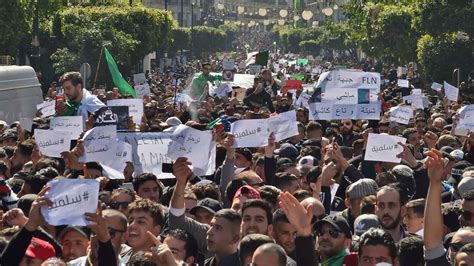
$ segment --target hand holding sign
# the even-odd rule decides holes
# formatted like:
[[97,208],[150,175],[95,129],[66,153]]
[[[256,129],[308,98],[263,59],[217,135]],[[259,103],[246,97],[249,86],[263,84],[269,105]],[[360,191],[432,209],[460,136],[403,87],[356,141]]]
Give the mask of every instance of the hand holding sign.
[[45,220],[40,209],[50,207],[53,205],[53,202],[44,196],[50,189],[49,187],[43,187],[43,189],[37,194],[38,198],[33,201],[28,218],[29,218],[27,222],[24,227],[27,231],[32,232],[36,231],[40,225],[45,224]]
[[396,156],[403,151],[403,147],[397,143],[406,143],[406,138],[382,134],[376,134],[370,133],[368,139],[364,160],[369,161],[392,162],[396,163],[400,163],[401,160],[402,159]]
[[94,213],[85,213],[84,215],[86,220],[91,223],[88,226],[91,230],[93,232],[97,235],[100,242],[104,243],[108,242],[111,237],[108,231],[107,224],[102,214],[102,210],[99,205],[96,212]]

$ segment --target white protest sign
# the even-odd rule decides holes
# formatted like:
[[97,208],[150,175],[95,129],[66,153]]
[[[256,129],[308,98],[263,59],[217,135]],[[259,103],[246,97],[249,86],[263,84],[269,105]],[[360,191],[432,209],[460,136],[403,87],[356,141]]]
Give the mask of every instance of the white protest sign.
[[133,77],[134,82],[137,86],[138,85],[148,82],[147,81],[146,77],[144,73],[140,73],[138,74],[134,74]]
[[223,69],[226,70],[233,70],[235,66],[235,61],[233,60],[223,60]]
[[32,118],[22,117],[21,116],[19,120],[21,128],[25,130],[30,131],[32,130],[33,121]]
[[37,110],[41,112],[41,117],[46,117],[55,115],[55,101],[46,101],[44,102],[36,105]]
[[333,70],[335,71],[324,72],[319,78],[316,87],[321,87],[323,90],[333,88],[357,88],[372,89],[376,89],[380,90],[381,80],[380,73],[372,72],[366,72],[350,70]]
[[61,225],[71,225],[84,226],[90,224],[85,218],[85,213],[95,213],[98,204],[99,190],[99,181],[92,179],[58,179],[48,182],[47,186],[50,188],[45,197],[52,201],[53,205],[50,207],[42,207],[41,211],[44,218],[47,223],[54,226]]
[[243,147],[259,147],[267,145],[268,139],[270,133],[268,128],[266,119],[247,119],[243,120],[239,120],[231,124],[231,132],[234,136],[234,147],[238,148]]
[[359,119],[376,120],[380,120],[381,105],[378,103],[372,103],[368,104],[360,104],[356,105],[356,115],[354,119]]
[[78,139],[83,131],[83,120],[82,116],[59,116],[57,117],[53,117],[50,122],[50,128],[54,130],[70,132],[71,134],[71,139],[75,140]]
[[407,80],[402,79],[398,79],[397,82],[397,86],[400,87],[405,88],[409,88],[409,81]]
[[390,116],[389,121],[394,121],[398,123],[408,125],[410,120],[413,116],[413,110],[411,107],[407,106],[395,106],[397,107],[392,107],[390,110]]
[[407,69],[408,68],[399,66],[397,69],[397,76],[400,77],[407,74]]
[[313,103],[309,104],[309,119],[312,120],[331,120],[332,118],[332,109],[333,105],[331,104],[316,103]]
[[460,89],[454,86],[453,86],[446,82],[444,82],[444,91],[445,95],[450,101],[457,102],[458,100],[459,90]]
[[369,133],[365,155],[364,160],[367,161],[372,161],[387,162],[400,163],[401,159],[396,156],[403,151],[403,147],[397,143],[406,143],[406,138],[395,136],[380,134]]
[[104,177],[106,177],[109,179],[125,179],[125,177],[123,173],[123,169],[122,171],[118,171],[115,169],[104,164],[99,164],[102,166],[103,170],[102,172],[103,172]]
[[249,73],[254,75],[260,73],[260,72],[262,68],[262,66],[260,65],[251,65],[249,68]]
[[175,160],[180,157],[186,157],[188,161],[192,163],[193,171],[194,168],[203,169],[207,169],[208,163],[210,159],[209,157],[211,152],[212,131],[202,131],[189,127],[185,125],[179,125],[174,131],[171,136],[172,141],[170,143],[168,149],[168,154],[167,154],[170,159]]
[[95,127],[85,133],[83,137],[84,142],[85,154],[80,159],[79,157],[79,162],[86,162],[95,161],[103,163],[107,163],[114,155],[115,149],[117,132],[116,131],[116,125],[109,125],[107,126],[103,126]]
[[302,91],[297,100],[295,102],[294,106],[298,107],[304,107],[308,109],[309,109],[309,101],[311,97],[311,95],[310,95],[304,91]]
[[221,99],[224,98],[227,93],[232,92],[232,88],[231,84],[227,83],[221,83],[219,86],[214,92],[217,97]]
[[444,85],[434,82],[433,82],[431,86],[431,89],[436,90],[434,91],[440,92],[443,86]]
[[149,84],[145,83],[146,84],[136,85],[134,87],[138,97],[142,98],[144,96],[150,95],[151,93],[150,87]]
[[135,171],[135,175],[145,172],[149,172],[155,174],[159,179],[174,178],[174,176],[170,173],[162,173],[162,163],[171,163],[172,159],[167,156],[169,143],[171,142],[171,133],[167,132],[149,132],[147,133],[118,133],[117,138],[121,141],[128,143],[132,146],[132,159]]
[[60,158],[62,152],[69,151],[70,149],[71,134],[68,132],[49,130],[35,129],[34,135],[37,144],[41,153],[47,156],[56,158]]
[[273,66],[274,72],[277,72],[275,73],[279,72],[280,68],[279,64],[278,63],[274,63]]
[[132,146],[128,143],[120,141],[118,141],[115,146],[115,151],[114,156],[104,163],[115,170],[123,172],[127,162],[133,162],[132,155]]
[[115,100],[111,100],[107,101],[107,106],[128,106],[129,108],[129,113],[133,118],[134,123],[140,125],[144,110],[143,101],[140,99],[117,99]]
[[459,120],[456,126],[456,129],[463,129],[471,131],[469,132],[474,132],[474,104],[470,104],[472,105],[463,106],[459,111]]
[[424,108],[423,101],[423,95],[419,94],[410,94],[412,95],[405,96],[404,95],[403,100],[410,104],[411,104],[412,107],[416,109],[422,109]]
[[281,113],[275,116],[273,116],[267,119],[268,127],[269,131],[273,133],[276,141],[278,141],[292,137],[299,134],[297,121],[296,118],[296,110],[292,110],[287,112]]

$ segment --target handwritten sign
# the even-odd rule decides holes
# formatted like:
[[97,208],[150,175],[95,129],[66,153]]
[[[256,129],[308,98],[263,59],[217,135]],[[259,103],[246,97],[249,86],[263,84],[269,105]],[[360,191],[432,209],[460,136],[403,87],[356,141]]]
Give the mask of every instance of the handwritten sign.
[[42,103],[37,105],[36,106],[37,110],[41,112],[41,117],[55,116],[55,101],[46,101]]
[[309,109],[309,103],[311,96],[307,92],[303,91],[299,96],[297,100],[296,100],[294,105],[297,107],[304,107],[308,109]]
[[70,132],[68,132],[49,130],[35,129],[34,136],[39,149],[42,154],[50,157],[59,158],[61,157],[61,153],[70,150],[70,146],[71,136]]
[[173,174],[167,173],[162,173],[162,163],[171,163],[172,159],[168,157],[168,147],[171,141],[171,133],[167,132],[150,132],[146,133],[118,133],[117,136],[118,139],[131,145],[132,149],[132,159],[135,171],[135,175],[145,172],[151,172],[161,179],[174,178]]
[[436,90],[434,91],[440,92],[443,86],[444,85],[434,82],[433,82],[431,86],[431,89]]
[[82,116],[59,116],[57,117],[53,117],[50,122],[50,128],[54,130],[70,132],[71,134],[71,139],[75,140],[79,138],[83,131],[83,120]]
[[208,165],[211,150],[212,132],[210,131],[202,131],[189,127],[185,125],[179,125],[174,131],[171,136],[172,141],[170,143],[168,149],[168,157],[174,160],[180,157],[186,157],[188,161],[192,163],[192,168],[206,169]]
[[128,110],[128,106],[106,106],[99,109],[96,113],[96,119],[94,123],[94,127],[101,126],[112,125],[116,125],[116,129],[119,131],[128,131],[128,118],[129,114]]
[[227,59],[222,61],[224,71],[225,70],[233,70],[235,66],[235,61],[230,59]]
[[127,162],[131,162],[133,161],[132,156],[132,146],[128,143],[120,141],[118,141],[115,145],[115,149],[114,156],[109,158],[110,159],[106,161],[103,163],[115,170],[123,172]]
[[375,89],[380,90],[381,80],[380,73],[372,72],[365,72],[349,70],[336,70],[322,73],[317,83],[316,87],[321,87],[324,91],[328,89],[335,88],[356,88]]
[[471,105],[463,106],[459,111],[459,120],[456,126],[457,129],[463,129],[471,131],[469,132],[474,132],[474,106],[472,103]]
[[281,113],[275,116],[273,116],[267,119],[268,131],[274,133],[276,142],[278,141],[292,137],[299,134],[297,121],[296,118],[296,113],[295,109],[290,111]]
[[403,147],[397,143],[406,143],[406,138],[395,136],[380,134],[369,133],[365,155],[364,160],[368,161],[391,162],[396,163],[400,163],[401,159],[396,156],[403,151]]
[[444,82],[444,91],[445,95],[450,101],[457,102],[458,100],[459,90],[460,89],[454,86],[453,86],[446,82]]
[[137,73],[139,74],[134,74],[133,77],[134,82],[137,86],[138,85],[148,82],[147,81],[146,77],[144,73]]
[[145,84],[135,85],[134,87],[137,94],[140,98],[144,98],[142,97],[145,96],[152,94],[151,93],[150,87],[148,83],[143,83]]
[[20,117],[19,121],[20,123],[21,128],[25,130],[30,131],[32,130],[33,120],[31,118],[25,117]]
[[309,116],[310,120],[322,120],[345,119],[357,119],[380,120],[380,115],[381,107],[379,103],[361,104],[354,105],[340,104],[338,105],[330,103],[310,103],[309,106]]
[[99,164],[102,166],[103,170],[103,175],[109,179],[125,179],[125,177],[123,173],[123,169],[122,171],[118,171],[115,169],[104,164]]
[[231,132],[234,136],[234,146],[238,148],[243,147],[259,147],[267,145],[269,135],[271,134],[267,125],[266,119],[247,119],[243,120],[239,120],[231,124]]
[[116,126],[112,125],[105,126],[97,127],[93,128],[85,133],[83,137],[84,142],[85,154],[78,160],[81,162],[87,162],[94,161],[103,163],[107,163],[108,160],[114,156],[116,140],[117,133],[116,132]]
[[410,120],[413,116],[413,110],[411,107],[407,106],[395,106],[397,107],[392,107],[390,110],[390,116],[389,121],[394,121],[398,123],[408,125]]
[[98,204],[99,188],[99,181],[92,179],[59,179],[48,182],[47,185],[51,189],[46,193],[45,197],[52,201],[53,205],[50,207],[42,207],[41,211],[43,216],[48,224],[56,226],[61,225],[71,225],[84,226],[89,224],[84,215],[86,213],[95,213]]
[[397,82],[397,86],[400,87],[405,88],[409,88],[409,81],[407,80],[402,79],[398,79]]
[[115,100],[111,100],[107,101],[107,105],[110,106],[128,106],[129,114],[132,117],[135,124],[140,124],[143,114],[144,110],[143,101],[140,99],[119,99]]

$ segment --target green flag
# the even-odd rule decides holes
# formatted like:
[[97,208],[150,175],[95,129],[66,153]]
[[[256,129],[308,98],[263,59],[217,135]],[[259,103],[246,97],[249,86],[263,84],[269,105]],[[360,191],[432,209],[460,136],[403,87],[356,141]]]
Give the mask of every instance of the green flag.
[[294,79],[297,80],[304,80],[305,76],[305,74],[300,72],[301,73],[294,73],[290,76]]
[[107,49],[107,48],[104,47],[105,56],[108,66],[110,72],[112,76],[113,81],[115,85],[118,89],[120,94],[123,95],[130,95],[134,97],[135,98],[137,98],[136,92],[134,88],[130,86],[126,80],[125,80],[120,72],[116,63],[112,56]]
[[269,57],[269,51],[262,51],[264,52],[260,52],[256,55],[255,62],[256,65],[260,65],[265,68],[267,65]]

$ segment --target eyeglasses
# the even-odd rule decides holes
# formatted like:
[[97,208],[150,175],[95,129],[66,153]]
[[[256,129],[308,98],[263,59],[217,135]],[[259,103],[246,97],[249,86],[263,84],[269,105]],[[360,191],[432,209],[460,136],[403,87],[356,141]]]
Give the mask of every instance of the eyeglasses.
[[322,237],[320,236],[324,236],[326,233],[330,233],[328,234],[333,238],[337,238],[341,232],[335,229],[331,229],[333,228],[326,230],[324,230],[320,228],[321,229],[317,229],[316,232],[317,236]]
[[449,248],[450,247],[452,252],[457,252],[467,243],[457,242],[453,243],[453,242],[449,244]]
[[122,230],[118,230],[113,228],[108,227],[108,231],[111,238],[114,238],[117,232],[118,233],[122,233],[126,232]]
[[112,202],[111,204],[110,202],[110,207],[113,209],[127,209],[130,203],[131,202]]
[[469,221],[472,219],[472,212],[465,210],[460,209],[458,212],[459,216],[460,214],[464,220]]

